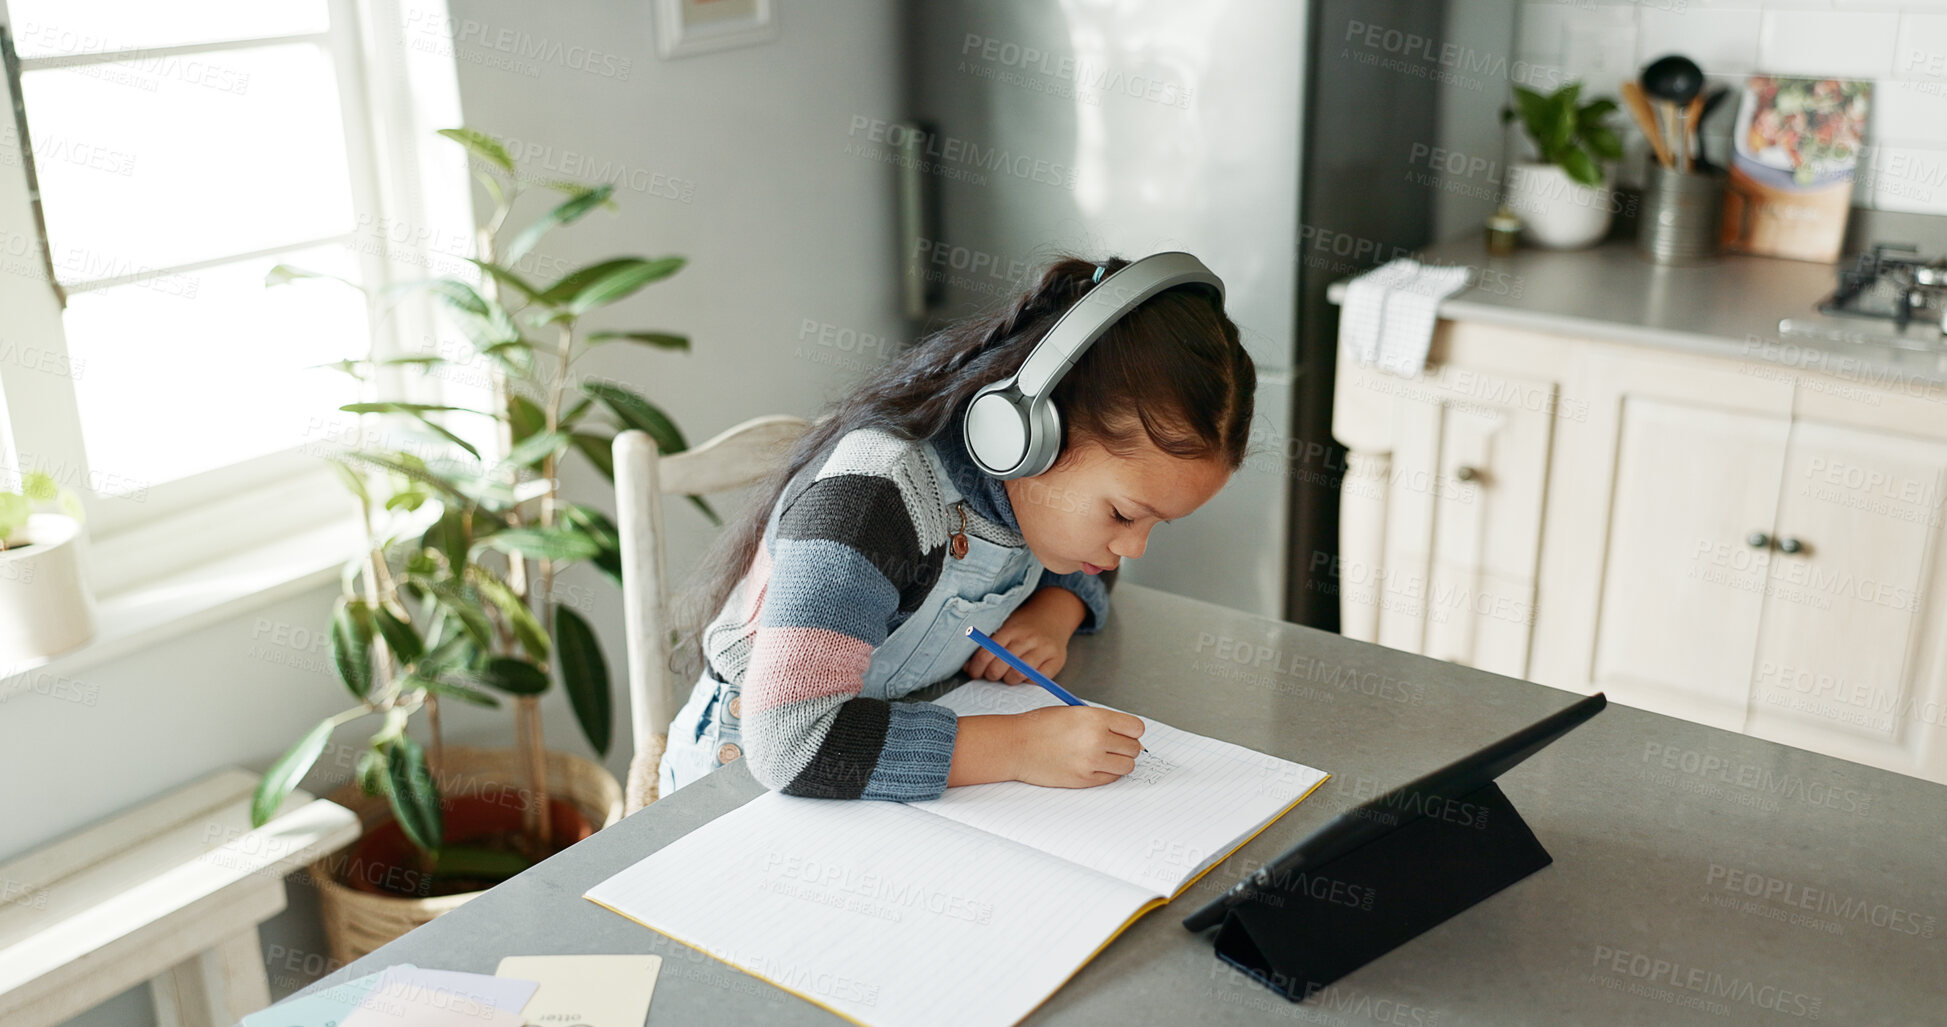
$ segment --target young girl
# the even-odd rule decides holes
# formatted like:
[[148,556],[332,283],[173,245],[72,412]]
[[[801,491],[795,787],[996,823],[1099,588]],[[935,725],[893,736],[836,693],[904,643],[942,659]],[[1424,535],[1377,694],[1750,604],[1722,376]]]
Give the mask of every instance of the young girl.
[[1114,781],[1132,770],[1144,724],[1136,716],[1096,707],[1051,706],[1016,715],[960,717],[937,703],[893,700],[957,673],[1019,685],[1025,679],[964,634],[973,624],[1050,677],[1064,666],[1069,636],[1100,631],[1116,567],[1143,554],[1153,526],[1189,515],[1222,488],[1243,461],[1253,413],[1255,369],[1222,305],[1200,290],[1175,288],[1156,294],[1116,321],[1062,378],[1051,395],[1061,415],[1061,447],[1054,466],[1039,475],[1001,480],[978,469],[964,449],[962,422],[974,391],[1016,372],[1041,336],[1102,277],[1129,263],[1063,257],[998,313],[949,325],[897,356],[810,430],[702,562],[680,620],[678,651],[703,664],[688,701],[673,719],[658,774],[662,796],[741,756],[765,787],[800,796],[911,801],[938,798],[948,786],[1009,780],[1059,787],[1086,787]]

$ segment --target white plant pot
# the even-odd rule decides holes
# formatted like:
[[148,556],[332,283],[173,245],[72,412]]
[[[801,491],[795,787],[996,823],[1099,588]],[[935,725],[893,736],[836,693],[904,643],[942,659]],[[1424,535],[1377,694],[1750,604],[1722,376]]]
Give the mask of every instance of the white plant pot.
[[1524,223],[1522,239],[1530,244],[1553,249],[1575,249],[1594,245],[1605,236],[1610,226],[1614,207],[1611,170],[1605,167],[1603,184],[1592,187],[1577,183],[1558,165],[1519,161],[1510,167],[1508,206]]
[[24,533],[28,543],[0,551],[0,668],[57,655],[81,645],[93,637],[96,628],[95,607],[84,576],[85,538],[78,522],[60,514],[31,515]]

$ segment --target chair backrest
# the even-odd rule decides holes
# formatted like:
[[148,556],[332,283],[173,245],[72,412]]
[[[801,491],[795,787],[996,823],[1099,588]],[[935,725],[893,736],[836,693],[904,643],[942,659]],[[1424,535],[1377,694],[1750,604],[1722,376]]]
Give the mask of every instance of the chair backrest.
[[699,495],[742,487],[766,478],[787,456],[792,445],[814,422],[793,416],[771,415],[749,419],[681,453],[662,457],[652,437],[639,429],[618,433],[613,444],[633,741],[635,754],[661,750],[660,742],[678,705],[669,664],[670,643],[666,596],[666,568],[661,499],[663,495]]

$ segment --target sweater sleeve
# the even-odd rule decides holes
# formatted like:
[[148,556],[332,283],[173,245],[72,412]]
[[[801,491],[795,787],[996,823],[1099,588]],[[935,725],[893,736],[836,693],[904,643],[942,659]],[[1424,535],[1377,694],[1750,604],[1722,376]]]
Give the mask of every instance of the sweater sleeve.
[[1079,571],[1061,575],[1053,574],[1044,567],[1037,589],[1052,586],[1067,589],[1079,597],[1087,608],[1087,614],[1074,633],[1080,635],[1094,634],[1100,630],[1109,610],[1108,583],[1103,580],[1106,575],[1092,575]]
[[781,510],[771,545],[771,569],[742,687],[744,753],[753,775],[768,788],[797,796],[915,801],[937,798],[944,792],[957,735],[957,718],[951,710],[934,702],[894,702],[861,696],[866,669],[903,605],[916,601],[930,579],[913,518],[895,480],[870,474],[840,474],[816,480]]

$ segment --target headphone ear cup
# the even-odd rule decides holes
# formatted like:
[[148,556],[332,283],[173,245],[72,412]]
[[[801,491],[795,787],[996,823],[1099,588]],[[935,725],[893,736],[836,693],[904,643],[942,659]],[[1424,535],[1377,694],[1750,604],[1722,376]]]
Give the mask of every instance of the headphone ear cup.
[[1061,420],[1054,400],[1050,397],[1030,406],[1027,417],[1030,426],[1027,443],[1027,453],[1020,471],[1011,477],[1030,477],[1043,473],[1053,466],[1059,454],[1061,443]]
[[1028,456],[1031,433],[1026,419],[1014,401],[1014,397],[1005,391],[981,391],[969,404],[963,430],[965,447],[977,466],[990,475],[1005,477]]

